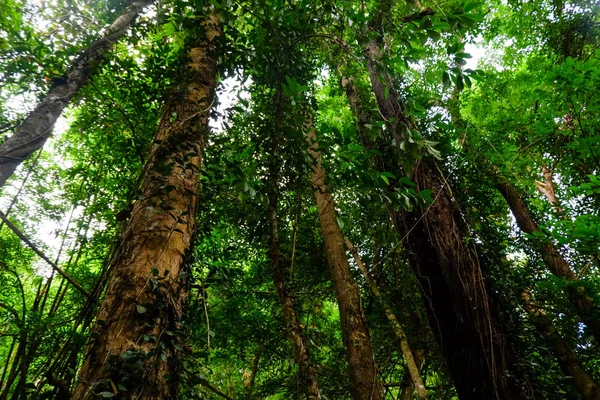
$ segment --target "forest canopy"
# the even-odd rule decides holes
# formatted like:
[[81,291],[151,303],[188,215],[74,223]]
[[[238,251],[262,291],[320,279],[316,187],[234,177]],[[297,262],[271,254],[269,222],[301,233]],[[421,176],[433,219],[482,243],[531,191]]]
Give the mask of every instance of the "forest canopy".
[[600,4],[589,0],[107,0],[0,0],[0,399],[321,399],[600,400]]

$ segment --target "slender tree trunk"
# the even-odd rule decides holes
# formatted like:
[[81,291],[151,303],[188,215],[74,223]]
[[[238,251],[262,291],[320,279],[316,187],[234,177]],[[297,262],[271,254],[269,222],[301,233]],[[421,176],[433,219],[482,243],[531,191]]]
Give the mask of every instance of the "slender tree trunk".
[[[268,220],[269,224],[269,258],[275,287],[283,309],[283,313],[289,337],[294,349],[295,359],[299,367],[300,378],[303,382],[304,390],[308,399],[320,399],[321,395],[319,389],[314,366],[310,358],[302,328],[298,321],[294,307],[294,299],[289,290],[285,277],[284,260],[280,247],[277,206],[278,202],[278,181],[280,160],[274,159],[270,168],[269,180],[268,184],[269,190]],[[278,132],[273,133],[271,151],[272,157],[278,157],[279,147]]]
[[566,375],[571,376],[573,383],[577,388],[581,395],[582,400],[600,400],[600,387],[590,374],[585,370],[579,359],[566,342],[560,335],[543,309],[536,305],[529,293],[525,291],[521,295],[522,302],[529,313],[532,317],[537,330],[543,334],[549,345],[556,357],[561,368]]
[[11,136],[0,145],[0,187],[2,187],[20,164],[35,151],[42,148],[52,131],[53,127],[63,110],[79,90],[83,87],[94,70],[103,60],[106,53],[111,49],[113,45],[128,29],[132,23],[146,6],[151,4],[153,0],[134,0],[126,9],[111,25],[107,30],[106,36],[94,42],[75,59],[65,80],[57,78],[48,94],[27,117]]
[[[527,207],[515,187],[510,184],[502,175],[496,174],[496,187],[505,199],[519,227],[524,233],[531,234],[541,231],[531,215],[528,211]],[[600,315],[600,310],[593,304],[592,299],[585,294],[585,288],[581,285],[569,285],[567,288],[567,294],[571,302],[575,307],[581,319],[588,327],[595,338],[596,342],[600,342],[600,320],[594,315]],[[539,243],[538,246],[543,259],[549,271],[554,275],[572,282],[577,283],[578,279],[568,263],[559,251],[553,244],[547,243]]]
[[387,318],[391,325],[395,334],[400,341],[401,349],[403,355],[413,384],[413,392],[416,388],[419,400],[427,399],[427,391],[420,375],[418,364],[414,357],[406,334],[391,307],[382,294],[380,289],[376,282],[371,277],[367,267],[362,261],[357,251],[349,240],[345,237],[345,242],[348,249],[354,258],[356,263],[364,278],[375,297],[383,307]]
[[180,73],[185,80],[178,85],[165,105],[149,159],[142,172],[141,199],[136,201],[112,265],[112,275],[90,341],[73,399],[97,398],[107,392],[117,395],[119,399],[176,399],[179,366],[176,350],[178,343],[179,325],[186,301],[185,261],[193,239],[200,176],[199,172],[210,110],[217,80],[217,61],[213,53],[215,40],[220,34],[219,17],[210,16],[200,24],[205,38],[188,51],[188,61]]
[[258,373],[259,365],[263,349],[263,345],[261,343],[255,355],[252,363],[252,367],[247,379],[245,382],[246,396],[245,395],[246,400],[251,400],[253,397],[253,393],[256,377]]
[[[497,189],[504,198],[515,219],[520,230],[527,234],[541,233],[540,228],[530,213],[519,192],[500,171],[495,165],[488,168]],[[600,310],[585,293],[584,285],[569,285],[566,290],[568,298],[575,307],[582,322],[589,328],[597,343],[600,343]],[[538,242],[537,246],[548,270],[554,275],[572,282],[577,283],[578,279],[571,267],[557,248],[551,243]],[[555,194],[552,178],[552,172],[546,167],[542,167],[545,183],[536,182],[537,189],[545,195],[558,214],[565,215]],[[458,98],[456,92],[447,107],[455,126],[463,130],[465,125],[458,108]],[[463,141],[463,148],[467,153],[469,150],[466,137]],[[487,164],[484,159],[482,165]]]
[[[464,233],[467,229],[462,216],[454,201],[448,182],[435,162],[425,159],[413,165],[412,178],[416,183],[418,190],[431,190],[434,203],[409,213],[395,211],[389,207],[395,228],[400,236],[406,241],[412,271],[418,279],[432,329],[442,349],[450,372],[461,400],[476,399],[522,399],[524,395],[514,380],[506,378],[506,372],[514,369],[509,362],[511,358],[504,328],[498,319],[491,292],[485,279],[475,249],[467,245]],[[377,39],[372,39],[365,48],[372,88],[380,111],[397,145],[405,138],[407,128],[417,129],[410,117],[405,114],[405,107],[395,90],[391,79],[379,62],[381,53]],[[397,165],[393,170],[398,171]]]
[[[410,371],[403,380],[404,384],[400,395],[399,400],[413,400],[413,394],[415,390],[415,386],[413,381],[410,377]],[[418,368],[420,369],[424,359],[425,351],[422,349],[418,349],[413,352],[413,357]]]
[[331,276],[335,287],[340,315],[341,330],[346,352],[346,357],[349,367],[350,382],[352,395],[355,400],[378,400],[383,398],[383,389],[380,382],[367,326],[361,304],[360,291],[350,273],[350,267],[345,253],[344,240],[336,221],[336,214],[334,202],[331,194],[325,183],[326,177],[322,164],[314,127],[311,120],[307,135],[309,146],[309,154],[313,158],[312,175],[312,184],[315,196],[326,251],[326,255]]

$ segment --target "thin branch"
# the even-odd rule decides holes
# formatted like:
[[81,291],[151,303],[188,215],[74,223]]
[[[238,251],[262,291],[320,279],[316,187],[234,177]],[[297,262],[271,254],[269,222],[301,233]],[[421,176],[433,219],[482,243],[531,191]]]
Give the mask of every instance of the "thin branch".
[[228,400],[233,400],[233,398],[222,392],[212,385],[205,379],[201,378],[199,378],[201,384],[219,396],[224,398]]
[[14,225],[8,220],[4,213],[0,212],[0,217],[9,228],[26,244],[39,256],[45,261],[57,272],[62,276],[72,285],[78,290],[86,297],[89,298],[90,296],[88,292],[76,281],[53,262],[32,242]]

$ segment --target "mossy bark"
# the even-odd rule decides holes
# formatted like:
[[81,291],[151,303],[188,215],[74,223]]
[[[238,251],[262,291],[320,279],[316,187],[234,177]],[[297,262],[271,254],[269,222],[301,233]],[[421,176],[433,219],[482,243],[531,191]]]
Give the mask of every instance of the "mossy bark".
[[120,399],[176,399],[179,365],[177,351],[179,326],[186,302],[185,261],[193,239],[202,154],[211,106],[217,81],[217,61],[213,52],[215,40],[220,34],[219,17],[209,16],[200,25],[204,32],[203,39],[188,51],[188,60],[182,71],[183,81],[178,84],[165,104],[149,158],[143,169],[140,199],[136,201],[112,264],[112,275],[96,321],[73,399],[102,398],[102,393],[110,392]]

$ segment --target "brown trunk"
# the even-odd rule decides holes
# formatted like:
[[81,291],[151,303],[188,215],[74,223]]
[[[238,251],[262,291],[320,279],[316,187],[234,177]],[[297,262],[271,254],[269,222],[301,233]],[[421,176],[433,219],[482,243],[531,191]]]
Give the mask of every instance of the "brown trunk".
[[395,334],[400,341],[401,351],[405,359],[412,382],[413,392],[416,387],[419,400],[427,399],[427,391],[420,376],[418,364],[414,357],[405,332],[392,309],[382,294],[376,282],[371,277],[367,268],[359,256],[357,251],[349,240],[345,237],[345,242],[348,249],[354,258],[371,291],[382,306],[388,320],[391,324]]
[[553,172],[546,166],[542,166],[542,171],[544,178],[544,182],[536,181],[536,187],[540,193],[544,194],[558,215],[564,216],[564,211],[561,207],[555,192],[553,180]]
[[145,7],[153,2],[150,0],[138,0],[132,2],[126,9],[111,25],[107,30],[108,34],[104,37],[94,42],[75,59],[67,76],[63,79],[55,78],[56,82],[46,96],[9,138],[0,145],[0,186],[1,188],[20,164],[31,154],[42,147],[52,132],[54,124],[75,94],[86,84],[89,77],[98,64],[102,62],[105,54],[109,51],[117,40],[126,33],[131,24]]
[[571,376],[573,383],[579,391],[583,400],[600,400],[600,387],[583,367],[577,356],[573,352],[567,343],[560,335],[543,309],[536,305],[528,292],[522,292],[521,298],[525,307],[531,316],[538,331],[542,333],[547,341],[556,357],[561,368],[566,375]]
[[350,384],[352,396],[356,400],[379,400],[383,398],[383,392],[375,362],[366,322],[361,305],[360,292],[350,273],[350,267],[345,252],[343,237],[336,221],[336,213],[333,199],[325,183],[326,176],[321,160],[321,156],[316,139],[316,134],[311,120],[307,135],[309,146],[309,154],[313,158],[312,173],[312,184],[316,200],[330,274],[334,283],[339,310],[342,336],[346,351],[346,357],[349,367]]
[[[497,173],[495,177],[496,179],[496,187],[505,199],[519,227],[524,233],[531,234],[541,231],[531,215],[516,188],[509,183],[501,174]],[[569,285],[567,288],[567,294],[571,302],[576,308],[582,322],[586,324],[595,338],[596,342],[600,342],[600,321],[592,315],[600,313],[593,303],[591,298],[585,295],[585,290],[583,285]],[[538,244],[543,259],[549,271],[554,275],[572,282],[578,282],[577,277],[566,260],[553,244],[545,243]]]
[[252,364],[252,368],[249,374],[244,376],[245,378],[247,375],[247,379],[244,380],[244,384],[246,389],[246,400],[251,400],[253,397],[253,391],[256,378],[263,349],[263,345],[261,344],[258,349],[254,357]]
[[[474,249],[467,245],[464,233],[468,231],[463,221],[463,217],[456,206],[448,183],[435,162],[425,159],[414,166],[412,178],[417,184],[418,190],[431,190],[434,201],[429,207],[408,213],[395,211],[388,207],[398,234],[404,239],[410,256],[410,266],[418,280],[431,325],[444,354],[450,372],[461,400],[474,399],[521,399],[524,395],[514,382],[506,377],[506,372],[512,369],[509,363],[510,355],[505,332],[497,317],[491,293]],[[416,126],[404,112],[405,107],[394,89],[391,78],[379,64],[381,53],[377,40],[371,40],[365,50],[369,60],[368,64],[372,87],[381,113],[397,143],[404,138],[407,126],[416,131]],[[397,166],[392,170],[399,171]]]
[[176,349],[179,325],[186,300],[185,262],[193,237],[200,176],[201,157],[210,109],[217,80],[217,58],[211,53],[215,38],[220,35],[219,17],[211,16],[202,22],[205,38],[188,52],[188,61],[182,73],[186,80],[178,85],[165,105],[149,159],[142,172],[141,199],[136,201],[112,265],[112,273],[90,342],[73,399],[106,397],[100,393],[110,392],[120,399],[175,399],[177,394],[178,360]]
[[445,179],[440,175],[434,163],[428,165],[425,160],[414,170],[413,177],[420,190],[429,189],[433,192],[434,201],[427,209],[405,214],[394,212],[394,223],[400,234],[407,237],[406,246],[410,255],[410,265],[419,282],[431,324],[443,352],[460,399],[518,399],[522,396],[516,386],[504,374],[511,369],[509,361],[510,357],[506,336],[497,318],[492,297],[474,249],[467,245],[463,233],[466,228],[462,222],[462,216],[454,204]]
[[[282,305],[284,318],[286,322],[286,329],[294,350],[295,359],[299,367],[300,378],[304,383],[305,392],[308,399],[321,399],[314,366],[310,358],[302,328],[298,322],[294,306],[294,299],[290,292],[285,279],[284,262],[280,247],[277,206],[278,200],[278,192],[277,188],[279,172],[279,160],[274,160],[270,169],[269,184],[269,195],[268,216],[270,233],[269,238],[269,257],[273,278],[277,293]],[[278,153],[278,139],[275,132],[272,141],[271,153],[275,158]]]
[[[505,199],[521,231],[530,235],[541,231],[539,227],[529,212],[525,203],[517,190],[506,178],[496,166],[492,165],[490,169],[497,189]],[[576,308],[582,322],[586,324],[595,338],[596,342],[600,342],[600,320],[591,315],[600,315],[600,311],[594,305],[591,298],[585,295],[583,286],[578,287],[568,286],[567,295],[572,303]],[[538,242],[541,255],[549,271],[554,275],[572,282],[577,282],[578,278],[560,252],[553,244]],[[544,194],[558,213],[565,215],[555,194],[551,171],[545,165],[542,169],[545,183],[536,182],[537,189]],[[455,126],[463,130],[465,125],[458,108],[458,92],[455,92],[447,107]],[[469,152],[466,136],[462,142],[464,151]],[[485,165],[487,160],[483,160],[481,164]]]

